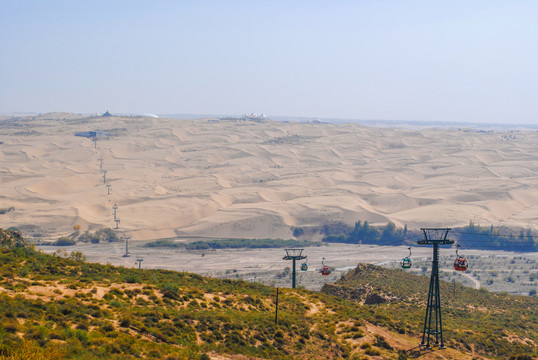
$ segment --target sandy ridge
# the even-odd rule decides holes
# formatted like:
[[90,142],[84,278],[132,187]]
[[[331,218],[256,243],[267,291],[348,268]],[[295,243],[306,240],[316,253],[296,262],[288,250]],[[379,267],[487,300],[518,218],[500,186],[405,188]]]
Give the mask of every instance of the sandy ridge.
[[[90,118],[71,114],[53,114],[26,118],[11,118],[0,120],[0,208],[14,206],[15,211],[0,216],[0,227],[17,226],[37,234],[53,237],[71,232],[73,225],[80,224],[83,230],[114,226],[111,206],[117,202],[122,229],[131,233],[134,240],[185,235],[236,237],[291,237],[290,227],[316,225],[329,221],[343,221],[351,224],[359,219],[381,224],[391,221],[411,227],[466,225],[470,220],[482,224],[534,227],[538,219],[538,163],[535,149],[538,133],[530,131],[512,132],[482,132],[465,129],[382,129],[349,124],[343,125],[265,122],[247,122],[159,119],[135,117]],[[75,131],[109,130],[118,136],[98,139],[96,149],[90,139],[74,136]],[[112,194],[107,194],[99,164],[102,156]]]

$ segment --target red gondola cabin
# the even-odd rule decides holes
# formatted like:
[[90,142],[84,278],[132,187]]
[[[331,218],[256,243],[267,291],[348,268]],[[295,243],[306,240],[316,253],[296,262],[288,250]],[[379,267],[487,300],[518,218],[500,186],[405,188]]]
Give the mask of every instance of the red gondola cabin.
[[455,259],[454,264],[454,269],[458,271],[466,271],[468,267],[468,264],[467,260],[461,257],[459,257]]

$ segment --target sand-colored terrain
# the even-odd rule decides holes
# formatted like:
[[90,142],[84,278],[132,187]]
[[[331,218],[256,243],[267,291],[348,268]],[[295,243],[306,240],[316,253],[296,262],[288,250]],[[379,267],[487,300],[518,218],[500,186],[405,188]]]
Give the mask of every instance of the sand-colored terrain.
[[[319,124],[245,121],[185,120],[136,117],[95,117],[58,113],[31,117],[0,117],[0,208],[15,208],[0,216],[0,227],[18,226],[28,235],[50,238],[71,233],[74,225],[80,225],[82,230],[115,227],[112,206],[117,203],[121,230],[131,234],[133,241],[182,236],[291,238],[291,226],[307,226],[339,221],[352,224],[359,219],[382,225],[390,221],[411,227],[466,225],[472,219],[475,223],[538,228],[538,133],[534,131],[509,132],[462,129],[405,129],[366,127],[355,124]],[[91,139],[74,136],[76,131],[98,130],[110,133],[111,137],[98,137],[96,147]],[[106,180],[100,167],[100,157],[106,172]],[[104,181],[110,185],[110,196]]]

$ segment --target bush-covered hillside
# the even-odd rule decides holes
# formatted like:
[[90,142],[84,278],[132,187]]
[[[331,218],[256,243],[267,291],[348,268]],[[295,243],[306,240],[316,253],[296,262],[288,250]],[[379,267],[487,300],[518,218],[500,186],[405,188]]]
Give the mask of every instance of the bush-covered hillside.
[[[476,291],[458,301],[458,305],[447,310],[447,337],[450,348],[432,353],[420,353],[417,349],[421,327],[421,290],[404,299],[406,285],[402,273],[372,268],[362,280],[377,291],[379,298],[392,297],[392,301],[375,305],[380,301],[371,301],[371,305],[358,303],[342,293],[355,271],[343,279],[334,295],[303,290],[280,289],[278,324],[275,324],[276,289],[254,283],[208,278],[193,274],[159,270],[142,270],[87,263],[81,253],[60,252],[51,256],[23,246],[3,246],[0,253],[0,359],[293,359],[403,359],[422,354],[421,359],[435,359],[439,353],[446,359],[470,359],[477,356],[504,358],[532,351],[532,344],[536,344],[536,328],[535,299],[496,295]],[[503,343],[497,348],[490,348],[489,338],[493,337],[512,340],[511,348]],[[476,324],[468,325],[465,316],[484,323],[483,329]],[[391,293],[379,290],[381,283],[391,287]],[[511,301],[516,307],[505,306]]]
[[[466,351],[473,351],[479,354],[504,358],[521,353],[533,353],[537,356],[538,336],[538,297],[515,296],[501,293],[491,293],[484,289],[476,290],[453,283],[441,281],[440,284],[444,337],[448,346]],[[358,303],[377,303],[377,317],[389,321],[389,327],[398,332],[409,331],[409,324],[422,324],[425,314],[429,277],[414,275],[402,270],[392,270],[368,264],[360,264],[357,268],[349,272],[334,284],[326,284],[321,291]]]
[[[207,352],[236,353],[265,358],[315,358],[312,354],[322,352],[331,358],[342,358],[350,353],[350,348],[336,338],[330,328],[313,326],[327,315],[327,310],[306,317],[305,301],[319,302],[318,295],[300,291],[293,293],[281,291],[279,325],[274,324],[274,288],[242,282],[211,279],[192,274],[163,271],[139,270],[85,263],[80,253],[48,255],[27,248],[3,249],[0,255],[0,304],[2,308],[0,334],[1,344],[0,353],[8,355],[23,345],[31,344],[62,355],[58,358],[95,359],[99,358],[202,359]],[[339,319],[331,316],[331,323]]]

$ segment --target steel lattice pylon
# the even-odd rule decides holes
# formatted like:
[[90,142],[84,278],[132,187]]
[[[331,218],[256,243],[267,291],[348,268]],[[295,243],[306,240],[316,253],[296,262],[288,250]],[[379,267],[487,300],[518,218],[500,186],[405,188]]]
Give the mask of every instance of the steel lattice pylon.
[[292,270],[292,288],[296,288],[296,260],[301,260],[306,258],[306,256],[302,256],[302,252],[304,249],[291,248],[293,249],[284,249],[286,252],[286,256],[282,258],[284,259],[282,260],[291,260],[293,261]]
[[433,245],[433,256],[432,269],[427,304],[422,340],[420,345],[430,349],[430,336],[435,335],[435,341],[434,345],[444,349],[441,309],[439,278],[439,245],[448,244],[453,244],[454,240],[448,240],[447,237],[450,228],[421,228],[424,235],[424,239],[417,242],[418,245]]

